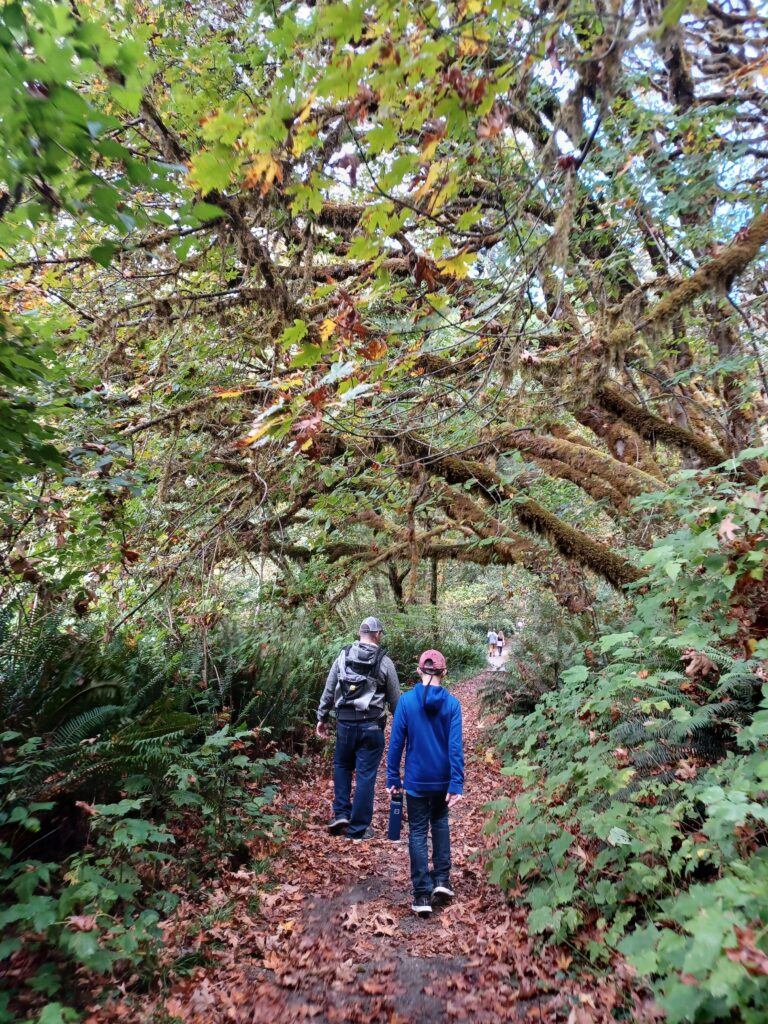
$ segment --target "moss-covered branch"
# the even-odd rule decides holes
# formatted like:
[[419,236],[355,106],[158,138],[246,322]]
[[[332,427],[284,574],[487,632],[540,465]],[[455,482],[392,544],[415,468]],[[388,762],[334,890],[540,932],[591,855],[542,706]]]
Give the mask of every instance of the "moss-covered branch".
[[419,459],[428,473],[442,477],[447,483],[468,485],[469,490],[496,504],[506,500],[513,501],[515,514],[521,523],[534,532],[543,536],[563,555],[590,569],[618,588],[640,579],[642,573],[625,558],[607,546],[566,523],[530,497],[518,495],[512,486],[503,484],[495,472],[482,463],[433,452],[428,443],[412,434],[403,439],[403,446],[411,457]]
[[654,441],[662,441],[683,449],[692,451],[701,457],[707,465],[715,465],[727,459],[727,452],[702,435],[671,423],[647,409],[636,405],[625,397],[618,386],[612,382],[606,380],[600,387],[596,395],[597,401],[609,411],[628,423],[641,437]]
[[510,430],[497,435],[494,444],[499,449],[512,449],[545,460],[555,460],[568,465],[575,471],[573,479],[578,484],[580,476],[601,478],[620,495],[634,496],[659,489],[660,481],[643,470],[614,459],[611,455],[599,451],[585,444],[577,444],[563,438],[537,434],[529,430]]
[[644,317],[641,326],[649,326],[664,323],[699,296],[711,289],[726,291],[730,288],[734,278],[740,274],[757,255],[761,248],[768,240],[768,207],[754,217],[750,225],[738,232],[733,241],[715,256],[700,267],[688,278],[669,291]]
[[[660,481],[664,481],[664,473],[652,453],[649,444],[629,424],[599,404],[595,403],[574,412],[575,419],[603,441],[617,460],[627,464],[632,465]],[[564,436],[556,425],[550,428],[555,436]]]

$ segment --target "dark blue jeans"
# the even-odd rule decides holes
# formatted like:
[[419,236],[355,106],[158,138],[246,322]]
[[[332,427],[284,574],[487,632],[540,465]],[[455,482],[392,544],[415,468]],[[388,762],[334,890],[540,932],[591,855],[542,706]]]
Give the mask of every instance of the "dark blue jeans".
[[[442,791],[416,797],[406,794],[408,814],[410,863],[414,898],[428,898],[436,884],[449,884],[451,862],[448,808],[446,801],[447,791]],[[432,834],[432,853],[433,871],[429,870],[427,837],[430,825]]]
[[[384,747],[384,730],[375,722],[351,722],[337,721],[334,761],[334,800],[333,809],[334,817],[343,816],[349,818],[348,836],[352,838],[361,837],[372,821],[376,778]],[[353,771],[356,775],[354,801],[350,801]]]

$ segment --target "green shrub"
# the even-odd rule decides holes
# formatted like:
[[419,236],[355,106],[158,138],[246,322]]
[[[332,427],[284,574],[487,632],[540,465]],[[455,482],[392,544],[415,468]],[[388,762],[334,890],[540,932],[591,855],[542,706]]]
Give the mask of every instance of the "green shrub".
[[303,621],[288,619],[253,631],[225,626],[212,637],[212,666],[218,681],[222,701],[231,704],[233,721],[269,731],[274,739],[282,740],[314,718],[313,711],[319,699],[330,664],[326,657],[324,646],[316,635],[308,635]]
[[58,612],[30,620],[20,604],[11,602],[0,609],[0,712],[6,725],[32,735],[49,734],[97,708],[126,706],[129,716],[159,700],[168,688],[186,680],[198,682],[200,663],[200,647],[193,644],[169,654],[164,638],[147,636],[136,639],[121,634],[105,640],[99,623],[80,623],[74,628]]
[[135,774],[148,776],[161,790],[167,771],[176,764],[185,767],[189,754],[218,729],[223,717],[237,726],[256,728],[274,742],[283,741],[305,726],[320,693],[327,669],[322,648],[290,622],[253,631],[220,628],[209,636],[208,684],[202,682],[202,646],[191,640],[169,655],[164,637],[150,635],[135,639],[119,635],[104,643],[97,626],[85,625],[74,631],[54,615],[28,623],[16,605],[0,609],[0,714],[5,725],[17,733],[20,742],[35,741],[34,757],[23,757],[23,792],[30,798],[41,799],[71,793],[93,799],[111,798],[123,778]]
[[[81,804],[87,819],[87,841],[82,849],[52,861],[38,858],[39,840],[46,841],[44,816],[54,811],[55,801],[25,801],[18,793],[22,770],[40,751],[40,745],[29,741],[16,751],[16,760],[0,769],[4,798],[0,813],[0,928],[3,932],[0,956],[9,958],[14,990],[0,991],[0,1023],[20,1020],[18,1013],[39,1006],[42,996],[77,1004],[88,994],[72,980],[90,988],[98,978],[111,984],[137,971],[146,982],[154,980],[161,921],[171,915],[179,900],[171,883],[181,869],[174,853],[177,836],[185,843],[183,873],[188,883],[194,874],[218,872],[221,862],[247,840],[265,836],[277,841],[283,833],[270,807],[276,790],[266,780],[286,756],[279,753],[268,759],[253,757],[254,734],[223,726],[190,752],[169,744],[171,766],[165,771],[162,801],[151,778],[137,774],[124,779],[124,795],[112,804]],[[12,744],[17,734],[5,733],[0,739]]]
[[699,482],[688,472],[663,499],[683,520],[683,528],[660,541],[644,556],[648,571],[632,619],[621,632],[605,635],[583,659],[560,674],[561,685],[526,715],[507,718],[500,744],[515,757],[503,770],[526,784],[511,815],[510,800],[495,801],[489,831],[497,832],[490,876],[509,888],[525,881],[529,931],[556,939],[575,938],[595,961],[605,960],[618,948],[652,983],[670,1022],[763,1021],[768,1010],[768,809],[768,691],[764,659],[768,654],[760,618],[767,591],[763,576],[768,556],[768,514],[761,492],[737,487],[724,473]]
[[[177,899],[162,881],[177,869],[173,851],[177,834],[187,843],[183,866],[185,880],[217,871],[222,859],[249,857],[246,842],[263,835],[273,842],[282,832],[270,807],[275,791],[267,780],[286,755],[274,752],[275,740],[304,719],[314,678],[281,651],[273,655],[257,640],[250,641],[262,660],[241,670],[246,684],[236,691],[241,704],[233,708],[234,690],[211,663],[215,686],[202,684],[200,649],[192,644],[168,657],[161,637],[101,641],[96,627],[86,626],[73,635],[54,617],[29,623],[13,608],[0,615],[0,669],[6,730],[0,737],[0,926],[5,934],[0,952],[10,957],[14,992],[0,990],[0,1020],[20,1020],[19,1013],[37,1013],[44,998],[55,999],[39,1020],[64,1020],[81,997],[72,978],[87,986],[89,974],[121,979],[136,971],[150,979],[154,972],[160,921],[172,912]],[[231,677],[237,679],[237,659],[247,648],[234,643],[218,655]]]

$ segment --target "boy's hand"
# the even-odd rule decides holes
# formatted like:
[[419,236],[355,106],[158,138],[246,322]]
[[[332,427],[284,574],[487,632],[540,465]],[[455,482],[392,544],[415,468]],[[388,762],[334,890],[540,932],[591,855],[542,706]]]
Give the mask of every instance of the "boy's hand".
[[329,725],[325,722],[318,722],[316,728],[316,734],[319,738],[324,739],[328,739],[330,735]]
[[452,807],[459,802],[462,798],[462,794],[455,793],[451,794],[448,794],[446,800],[448,808]]
[[401,787],[395,786],[385,787],[390,796],[392,796],[401,791]]

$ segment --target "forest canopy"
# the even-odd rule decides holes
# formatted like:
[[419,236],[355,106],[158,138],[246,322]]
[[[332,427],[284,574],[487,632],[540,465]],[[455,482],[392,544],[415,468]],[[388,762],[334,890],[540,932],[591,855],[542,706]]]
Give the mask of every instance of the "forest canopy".
[[[78,599],[81,609],[118,595],[132,607],[154,591],[216,566],[244,569],[268,558],[280,600],[291,604],[322,594],[334,605],[370,572],[390,579],[398,600],[414,600],[419,563],[448,560],[523,566],[574,610],[589,605],[580,570],[621,587],[639,578],[637,553],[654,535],[631,500],[664,487],[674,469],[715,465],[758,443],[764,408],[765,254],[765,20],[749,5],[468,3],[454,4],[221,4],[194,13],[187,5],[9,4],[2,11],[3,140],[0,245],[4,278],[2,476],[9,499],[5,517],[6,588],[32,583],[52,601]],[[762,468],[753,460],[740,471],[754,481]]]

